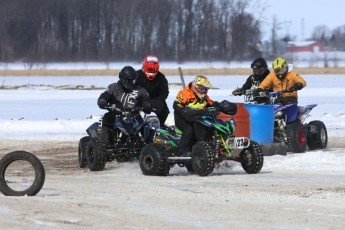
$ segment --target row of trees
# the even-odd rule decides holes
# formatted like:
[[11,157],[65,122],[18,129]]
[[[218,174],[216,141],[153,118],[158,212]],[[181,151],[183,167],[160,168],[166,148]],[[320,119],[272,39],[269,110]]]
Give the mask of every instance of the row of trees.
[[153,53],[166,60],[175,60],[179,61],[192,60],[238,60],[251,59],[260,55],[260,42],[261,36],[260,21],[247,11],[248,2],[244,0],[149,0],[29,0],[0,0],[0,61],[4,62],[22,59],[33,62],[62,61],[96,61],[141,60],[146,54]]
[[316,27],[315,27],[312,34],[312,39],[319,42],[323,43],[324,45],[328,47],[332,50],[345,51],[345,25],[340,26],[332,30],[325,25],[320,25]]

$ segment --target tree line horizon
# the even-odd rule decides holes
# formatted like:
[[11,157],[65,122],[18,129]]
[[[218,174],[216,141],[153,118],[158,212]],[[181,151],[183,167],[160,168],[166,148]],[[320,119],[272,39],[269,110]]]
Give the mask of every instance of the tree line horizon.
[[[165,0],[32,0],[0,0],[0,62],[9,62],[21,60],[27,62],[76,61],[97,61],[108,62],[133,60],[140,61],[148,54],[154,54],[163,60],[180,62],[192,60],[206,61],[238,61],[249,60],[263,55],[272,56],[277,52],[275,42],[279,42],[276,33],[279,28],[272,26],[272,51],[268,54],[262,52],[262,42],[261,19],[248,12],[248,0],[177,0],[173,1]],[[336,37],[344,39],[345,30]],[[320,39],[325,39],[324,34],[318,34]]]

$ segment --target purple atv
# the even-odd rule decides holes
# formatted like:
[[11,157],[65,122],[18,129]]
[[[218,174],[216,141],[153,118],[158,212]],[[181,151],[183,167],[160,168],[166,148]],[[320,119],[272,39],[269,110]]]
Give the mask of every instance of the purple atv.
[[312,104],[304,106],[299,106],[295,104],[282,105],[279,100],[282,95],[289,91],[282,91],[278,92],[260,92],[260,96],[253,97],[255,101],[261,100],[262,101],[268,100],[274,107],[274,143],[285,143],[287,147],[287,151],[290,151],[294,153],[304,153],[309,147],[309,150],[324,149],[327,147],[328,137],[326,126],[322,121],[318,120],[310,121],[308,124],[304,123],[310,112],[318,104]]

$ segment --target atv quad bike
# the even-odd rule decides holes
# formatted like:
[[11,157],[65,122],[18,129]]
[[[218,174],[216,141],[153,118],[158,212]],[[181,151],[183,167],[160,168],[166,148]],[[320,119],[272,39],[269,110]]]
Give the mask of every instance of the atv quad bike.
[[326,126],[322,121],[317,120],[311,121],[306,124],[304,123],[310,112],[318,104],[312,104],[304,106],[298,106],[296,103],[292,104],[282,105],[279,101],[284,93],[291,92],[286,90],[277,92],[260,92],[259,95],[253,95],[252,90],[247,90],[245,94],[245,101],[258,103],[258,101],[272,103],[274,107],[274,143],[285,143],[288,150],[294,153],[304,153],[309,146],[309,150],[324,149],[327,147],[328,137]]
[[234,137],[233,134],[235,130],[235,123],[233,119],[225,121],[216,118],[220,112],[220,108],[210,107],[208,109],[213,112],[206,116],[202,116],[197,122],[209,128],[209,136],[203,141],[195,143],[192,149],[191,157],[185,157],[177,156],[179,141],[181,137],[181,131],[172,127],[165,129],[157,129],[154,139],[154,143],[149,144],[144,147],[139,157],[139,161],[140,167],[144,175],[165,176],[169,175],[169,170],[176,164],[182,167],[186,167],[189,172],[193,172],[201,176],[208,176],[214,169],[215,165],[225,160],[233,160],[241,163],[243,169],[249,174],[259,173],[263,165],[264,158],[260,146],[255,142],[246,137]]
[[118,163],[126,162],[139,157],[140,152],[147,142],[152,141],[154,130],[159,127],[159,121],[157,117],[152,115],[145,115],[142,117],[138,112],[143,108],[139,107],[128,110],[122,110],[116,107],[115,110],[120,113],[115,118],[113,133],[115,145],[110,148],[106,148],[102,135],[102,124],[103,116],[99,121],[92,124],[86,131],[88,135],[81,138],[79,142],[78,151],[78,159],[80,168],[84,168],[87,166],[92,171],[100,171],[104,169],[106,162],[110,162],[115,159]]

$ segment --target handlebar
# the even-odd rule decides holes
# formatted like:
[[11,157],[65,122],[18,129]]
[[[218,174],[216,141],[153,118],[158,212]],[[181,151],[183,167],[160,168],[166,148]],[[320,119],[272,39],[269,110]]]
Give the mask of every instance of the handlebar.
[[274,95],[280,96],[286,93],[291,93],[295,91],[298,91],[296,90],[280,90],[282,91],[270,92],[269,91],[269,95],[276,96]]
[[135,106],[132,108],[122,108],[116,107],[116,105],[114,104],[109,105],[105,106],[105,109],[108,109],[110,111],[114,111],[124,113],[129,113],[129,114],[134,112],[138,112],[144,109],[140,106]]
[[[128,114],[134,113],[137,112],[143,111],[143,107],[141,106],[135,106],[132,108],[120,108],[115,106],[117,105],[113,104],[111,104],[104,107],[104,108],[109,110],[110,111],[114,111],[123,113]],[[152,108],[152,112],[156,112],[157,110],[156,108]]]
[[270,102],[270,103],[274,104],[274,101],[278,98],[279,98],[284,94],[293,92],[298,90],[283,90],[274,92],[266,91],[256,91],[256,89],[249,89],[244,92],[244,99],[246,102],[261,101],[263,101],[260,103],[268,103],[265,101],[269,100]]

